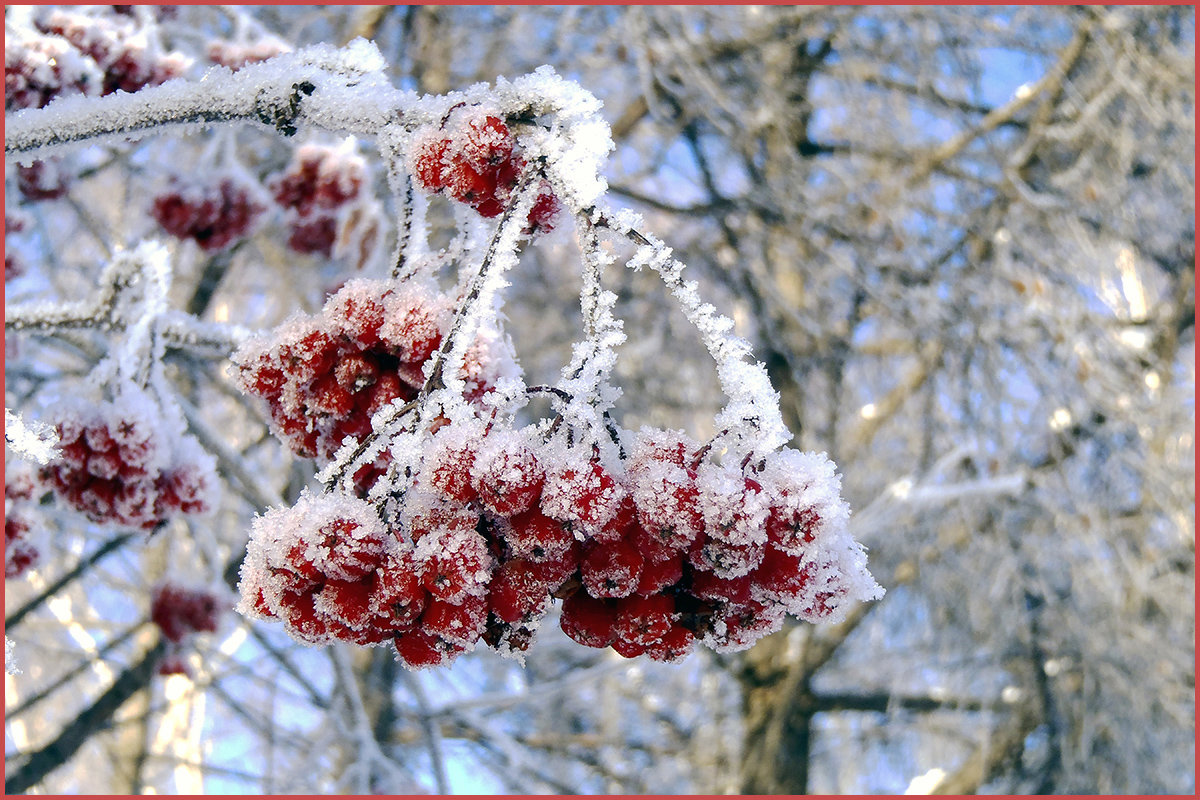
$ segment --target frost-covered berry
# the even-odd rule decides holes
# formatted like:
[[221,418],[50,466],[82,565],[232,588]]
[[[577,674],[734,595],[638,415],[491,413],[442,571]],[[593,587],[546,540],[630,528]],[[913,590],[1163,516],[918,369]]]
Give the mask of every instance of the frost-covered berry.
[[665,595],[658,594],[646,597],[635,595],[618,601],[614,631],[618,639],[631,644],[647,647],[662,639],[671,629],[676,615],[673,598]]
[[401,630],[411,626],[423,611],[429,600],[429,595],[425,587],[425,574],[427,566],[418,560],[410,548],[397,553],[390,552],[375,573],[374,584],[368,600],[374,623],[377,627]]
[[502,431],[488,436],[476,459],[472,472],[472,484],[486,509],[497,515],[510,517],[532,508],[541,494],[545,477],[545,473],[536,456],[524,443],[520,435],[514,432]]
[[103,80],[103,74],[93,60],[81,53],[68,42],[57,36],[40,36],[32,32],[11,36],[5,32],[5,109],[42,108],[59,95],[82,94],[98,94]]
[[696,484],[696,473],[686,461],[694,443],[681,433],[672,431],[655,431],[644,427],[635,440],[629,460],[627,472],[640,526],[661,547],[668,550],[684,550],[704,532],[704,520]]
[[560,619],[560,627],[571,639],[587,647],[601,648],[610,646],[616,639],[616,627],[615,601],[595,599],[583,592],[578,592],[563,601]]
[[524,231],[526,234],[547,233],[554,229],[557,217],[563,208],[561,202],[550,188],[548,183],[543,182],[527,218],[527,223]]
[[393,641],[397,657],[402,664],[411,669],[420,669],[448,664],[464,651],[463,647],[446,641],[422,629],[415,629],[396,636]]
[[410,169],[418,185],[425,190],[434,193],[442,191],[446,186],[446,172],[448,165],[447,157],[450,151],[450,140],[435,132],[428,132],[410,148]]
[[151,45],[146,35],[130,20],[55,9],[35,17],[36,26],[43,32],[58,35],[67,40],[103,72],[101,93],[106,94],[117,91],[135,92],[148,85],[157,85],[182,74],[190,64],[190,59],[177,52],[163,52],[159,47]]
[[305,254],[318,254],[328,258],[332,253],[337,238],[338,224],[336,217],[326,214],[319,214],[309,218],[301,218],[289,222],[287,243],[288,247],[295,252]]
[[781,629],[787,610],[781,605],[764,603],[752,600],[741,604],[729,604],[719,613],[713,616],[702,638],[705,645],[720,653],[738,652],[747,649],[760,639]]
[[[512,204],[516,187],[527,165],[512,131],[504,120],[477,108],[460,107],[453,110],[440,126],[429,126],[416,134],[409,152],[409,169],[417,185],[429,193],[444,193],[456,201],[470,206],[482,216],[489,218],[499,216]],[[526,221],[525,235],[550,230],[562,205],[547,183],[543,182]]]
[[435,599],[451,602],[462,602],[467,595],[483,596],[486,592],[486,587],[491,578],[494,563],[484,537],[473,529],[442,529],[420,539],[417,545],[417,557],[423,559],[428,566],[424,583],[425,587]]
[[16,578],[38,563],[40,559],[40,551],[27,539],[31,529],[30,521],[17,511],[5,515],[5,578]]
[[633,593],[638,585],[643,564],[643,557],[632,543],[625,539],[614,543],[596,543],[591,546],[581,562],[581,578],[589,594],[597,598],[614,598],[625,597]]
[[320,613],[353,630],[360,630],[371,624],[372,616],[371,600],[375,587],[376,577],[372,574],[356,580],[328,579],[314,597],[314,608]]
[[645,651],[645,655],[654,660],[672,663],[683,660],[692,650],[695,637],[693,631],[684,626],[676,624],[658,641],[648,646]]
[[540,566],[524,559],[515,559],[504,562],[497,569],[490,584],[488,597],[490,609],[496,618],[506,623],[513,623],[538,615],[549,601],[549,593],[553,587],[547,582],[545,572]]
[[674,553],[659,561],[644,560],[637,586],[635,591],[640,595],[647,596],[656,594],[680,581],[683,575],[684,567],[684,559],[681,553]]
[[559,522],[545,515],[535,507],[510,518],[506,525],[502,527],[503,538],[512,556],[538,562],[555,560],[567,553],[575,542],[575,537]]
[[465,504],[475,499],[478,495],[471,481],[471,472],[476,456],[476,443],[473,436],[474,432],[465,426],[450,425],[438,430],[425,456],[424,475],[429,485],[449,501]]
[[608,526],[615,518],[626,495],[626,491],[610,473],[599,463],[593,460],[583,464],[566,464],[552,468],[547,471],[542,494],[539,504],[542,513],[588,535],[592,535]]
[[463,647],[472,647],[482,635],[486,626],[488,614],[488,600],[482,596],[466,595],[457,602],[436,599],[432,600],[421,615],[419,623],[420,629],[446,642]]
[[366,174],[365,161],[347,146],[336,147],[308,144],[298,148],[286,169],[268,180],[268,186],[277,205],[289,214],[289,232],[288,245],[294,252],[317,253],[328,257],[332,252],[338,231],[338,212],[360,196]]
[[5,578],[16,578],[38,563],[40,556],[38,549],[30,540],[31,535],[41,524],[34,496],[38,489],[36,472],[25,461],[9,463],[6,457],[5,475]]

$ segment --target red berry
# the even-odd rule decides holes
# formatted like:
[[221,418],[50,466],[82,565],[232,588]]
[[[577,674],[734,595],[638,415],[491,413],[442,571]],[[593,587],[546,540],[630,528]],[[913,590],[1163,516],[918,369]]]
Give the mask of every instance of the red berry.
[[543,513],[559,521],[579,526],[582,531],[589,533],[604,529],[616,516],[625,497],[626,493],[611,474],[594,460],[582,465],[570,465],[547,471],[540,504]]
[[338,518],[324,524],[317,530],[308,551],[313,557],[313,564],[323,575],[330,579],[350,581],[360,580],[376,569],[385,553],[383,534],[380,530],[365,528],[353,519]]
[[591,546],[581,563],[581,578],[589,593],[596,598],[624,597],[634,592],[638,584],[644,559],[631,542],[623,540],[610,544],[595,543]]
[[452,660],[462,649],[438,638],[421,629],[415,629],[396,636],[393,641],[398,659],[407,667],[415,669],[442,665]]
[[683,558],[681,554],[675,553],[664,560],[656,561],[644,560],[643,566],[636,590],[637,594],[647,596],[655,594],[679,582],[683,574]]
[[582,645],[595,648],[602,648],[610,645],[616,640],[615,623],[615,602],[596,599],[582,592],[578,592],[563,601],[560,619],[560,627],[570,638]]
[[477,169],[493,168],[512,158],[515,140],[510,130],[502,119],[489,115],[484,117],[471,119],[467,122],[464,133],[459,141],[459,155],[464,162]]
[[440,191],[446,187],[447,156],[450,148],[450,140],[437,133],[420,139],[412,149],[412,173],[418,184],[427,191],[434,192]]
[[334,245],[337,239],[338,221],[333,215],[321,214],[310,218],[292,221],[289,225],[287,245],[294,252],[304,254],[317,254],[327,258],[332,255]]
[[675,617],[674,601],[670,597],[663,595],[655,595],[647,597],[635,595],[618,601],[616,622],[614,628],[618,640],[645,647],[657,642],[670,631]]
[[193,632],[215,632],[217,628],[218,601],[210,592],[200,589],[190,589],[170,584],[165,584],[156,588],[151,602],[151,619],[161,629],[164,638],[176,643]]
[[504,530],[504,538],[513,557],[524,558],[534,561],[550,561],[558,559],[569,550],[576,538],[559,522],[545,515],[537,509],[531,509],[510,518]]
[[454,603],[463,601],[466,596],[484,594],[494,566],[486,541],[479,533],[473,530],[444,531],[435,536],[431,536],[421,540],[418,554],[427,553],[428,572],[425,577],[425,587],[435,599]]
[[310,591],[300,593],[284,592],[281,596],[278,614],[284,620],[286,629],[295,639],[312,644],[320,644],[326,642],[329,637],[328,620],[315,608],[315,592]]
[[509,436],[492,436],[486,449],[478,455],[472,475],[473,484],[486,508],[497,515],[510,517],[529,509],[537,502],[544,484],[544,472],[535,455],[522,443],[516,434]]
[[527,223],[524,231],[526,235],[538,233],[546,233],[554,229],[555,219],[561,210],[561,203],[547,183],[543,183],[527,217]]
[[367,626],[371,618],[370,600],[375,586],[374,576],[355,581],[333,580],[327,581],[315,597],[315,609],[323,615],[352,629],[361,629]]
[[731,604],[721,612],[712,617],[704,636],[705,644],[718,652],[734,652],[747,649],[764,636],[781,629],[786,611],[781,605],[763,603],[752,600],[743,604]]
[[786,505],[776,504],[770,509],[766,522],[767,537],[780,548],[798,555],[810,544],[814,541],[821,522],[820,516],[813,507],[791,508]]
[[402,630],[413,624],[427,604],[429,596],[424,587],[424,565],[417,562],[411,550],[404,550],[401,555],[389,554],[375,573],[375,583],[368,602],[377,625]]
[[420,620],[420,628],[426,632],[452,644],[468,647],[474,644],[485,631],[488,613],[488,600],[480,596],[468,595],[456,603],[439,600],[432,600],[422,614]]
[[679,662],[691,651],[695,636],[691,630],[680,625],[675,625],[664,637],[657,642],[647,647],[645,654],[652,659],[665,662]]
[[166,654],[159,662],[156,669],[156,674],[166,676],[179,674],[191,676],[191,672],[190,668],[182,656],[175,654]]
[[447,429],[435,438],[425,459],[425,470],[429,484],[445,498],[454,502],[465,504],[470,502],[478,496],[471,482],[471,469],[475,460],[475,447],[468,441],[460,441],[461,437],[454,436],[451,429]]
[[492,613],[502,622],[513,623],[537,615],[544,607],[549,598],[550,587],[537,566],[523,559],[515,559],[504,563],[496,571],[489,587],[489,602]]

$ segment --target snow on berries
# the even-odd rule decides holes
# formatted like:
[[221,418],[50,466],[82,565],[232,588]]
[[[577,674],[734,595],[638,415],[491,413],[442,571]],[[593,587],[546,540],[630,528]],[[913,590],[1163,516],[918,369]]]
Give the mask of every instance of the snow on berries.
[[[233,356],[240,385],[245,392],[259,396],[267,403],[274,431],[298,455],[329,461],[349,436],[359,440],[371,433],[371,416],[394,401],[407,402],[415,399],[425,382],[424,366],[441,344],[452,318],[452,299],[431,285],[352,279],[328,300],[319,314],[296,315],[275,330],[246,342]],[[468,392],[479,396],[503,369],[503,354],[482,340],[475,350],[480,367],[468,379]],[[380,470],[369,470],[362,478],[367,487]]]
[[[469,206],[485,217],[497,217],[512,204],[516,187],[528,165],[515,136],[505,120],[478,107],[460,106],[451,110],[441,124],[418,131],[410,151],[409,169],[418,186],[427,192],[445,194],[454,200]],[[553,228],[562,205],[545,180],[538,182],[538,192],[527,218],[524,233],[545,232]]]
[[[241,586],[243,613],[280,620],[298,640],[313,643],[337,639],[360,644],[391,644],[400,660],[412,669],[445,664],[482,643],[507,654],[524,650],[558,598],[563,600],[559,622],[565,634],[588,647],[610,647],[622,656],[677,661],[699,643],[722,652],[741,650],[780,628],[788,614],[810,622],[837,620],[852,603],[875,596],[878,588],[865,570],[865,555],[844,528],[848,516],[832,466],[824,457],[785,449],[728,465],[710,460],[708,449],[679,432],[644,429],[632,438],[628,456],[613,463],[580,459],[579,452],[536,426],[522,428],[481,416],[442,425],[426,436],[422,456],[396,488],[405,497],[400,510],[380,523],[379,507],[344,493],[306,494],[295,508],[271,510],[256,523]],[[352,574],[336,570],[320,548],[340,545],[368,554]]]
[[196,440],[167,423],[158,404],[143,390],[128,386],[110,402],[67,401],[52,409],[49,415],[59,437],[58,455],[41,469],[40,479],[67,505],[86,515],[91,521],[151,530],[179,515],[203,514],[212,508],[217,485],[214,457],[206,453]]

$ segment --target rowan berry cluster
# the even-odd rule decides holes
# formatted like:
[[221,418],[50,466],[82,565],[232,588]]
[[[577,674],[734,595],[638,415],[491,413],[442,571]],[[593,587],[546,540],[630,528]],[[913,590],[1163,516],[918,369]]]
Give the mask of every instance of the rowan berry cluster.
[[62,404],[54,411],[52,419],[59,438],[58,455],[41,469],[41,478],[59,498],[97,523],[116,524],[151,530],[180,514],[200,514],[209,510],[216,485],[215,462],[193,437],[167,429],[161,409],[143,393],[130,387],[112,402]]
[[192,588],[167,582],[157,585],[152,593],[150,619],[160,630],[167,643],[166,652],[156,668],[159,675],[183,674],[190,675],[190,670],[183,656],[183,647],[196,633],[205,632],[212,633],[217,631],[221,604],[213,592],[203,588]]
[[35,36],[19,38],[5,36],[5,111],[26,108],[42,108],[59,95],[76,94],[96,94],[101,81],[96,65],[61,37]]
[[29,165],[17,165],[17,183],[18,189],[23,198],[30,201],[37,201],[57,199],[65,195],[68,189],[68,176],[59,159],[37,160]]
[[36,501],[37,485],[35,472],[24,463],[9,463],[6,459],[5,472],[5,578],[15,578],[39,562],[40,556],[38,549],[30,540],[30,535],[37,525]]
[[268,180],[268,186],[277,205],[284,210],[289,229],[288,245],[292,250],[302,253],[318,253],[327,257],[331,254],[337,233],[339,210],[353,203],[359,197],[364,183],[366,170],[364,160],[346,149],[310,144],[297,148],[290,164],[284,171]]
[[192,239],[206,252],[220,251],[248,235],[266,208],[259,198],[258,186],[233,176],[223,176],[205,184],[173,177],[167,190],[154,199],[151,213],[165,231],[178,239]]
[[589,647],[611,647],[622,656],[674,661],[686,656],[697,640],[720,652],[740,650],[779,628],[789,613],[808,621],[822,621],[851,599],[845,576],[856,567],[854,552],[837,528],[848,513],[838,494],[832,464],[822,457],[783,449],[732,469],[706,459],[706,449],[680,432],[644,429],[632,438],[628,457],[612,466],[584,457],[557,441],[475,420],[440,426],[424,443],[421,466],[406,486],[402,512],[385,521],[369,502],[340,494],[306,495],[296,507],[272,510],[255,522],[251,553],[242,569],[242,610],[257,617],[282,620],[288,632],[303,642],[346,641],[367,646],[391,642],[402,662],[413,668],[443,664],[482,642],[503,652],[524,650],[555,598],[563,598],[560,625],[569,637]]
[[55,9],[43,9],[34,14],[35,32],[5,38],[5,109],[42,108],[59,95],[77,94],[96,95],[119,91],[134,92],[148,85],[156,85],[182,74],[190,62],[181,53],[163,51],[133,19],[99,12],[85,13]]
[[101,95],[116,91],[135,92],[147,85],[157,85],[182,74],[190,62],[181,53],[163,53],[135,24],[122,18],[83,14],[54,9],[36,18],[35,23],[43,33],[60,36],[65,39],[81,53],[90,58],[102,72]]
[[[485,217],[498,217],[514,200],[514,192],[521,176],[528,166],[514,135],[504,120],[473,107],[462,106],[452,110],[439,126],[418,131],[411,149],[409,168],[418,186],[430,193],[445,193],[455,201],[466,204]],[[562,205],[546,181],[540,181],[538,194],[527,218],[526,234],[552,230]]]
[[18,254],[13,242],[9,241],[9,235],[24,232],[28,224],[28,215],[11,207],[5,207],[5,270],[4,277],[5,283],[23,275],[26,270],[26,265]]
[[[295,315],[273,332],[245,343],[233,356],[241,389],[266,400],[274,431],[296,454],[328,461],[348,437],[361,438],[371,432],[371,416],[394,401],[413,401],[426,381],[424,366],[441,345],[451,320],[454,300],[431,285],[353,279],[328,299],[319,315]],[[470,398],[479,398],[503,369],[501,352],[483,338],[469,350],[464,374]],[[363,469],[359,483],[368,487],[382,468],[384,464]]]

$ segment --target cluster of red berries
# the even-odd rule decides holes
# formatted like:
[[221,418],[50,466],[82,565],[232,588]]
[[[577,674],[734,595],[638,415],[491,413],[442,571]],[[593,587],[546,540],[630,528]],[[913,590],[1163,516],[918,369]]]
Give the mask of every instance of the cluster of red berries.
[[[414,399],[425,382],[424,365],[441,345],[452,316],[452,299],[435,289],[412,282],[400,284],[354,278],[328,299],[319,315],[295,315],[269,335],[246,342],[233,356],[242,390],[263,398],[268,404],[274,431],[298,455],[329,460],[348,436],[360,439],[371,431],[371,415],[399,398],[403,403]],[[498,368],[497,357],[486,341],[480,340],[468,352],[464,375],[469,398],[477,399],[489,390]],[[358,477],[361,486],[370,486],[382,467],[366,467]]]
[[24,274],[26,270],[26,266],[21,258],[17,255],[15,246],[7,239],[10,234],[23,232],[26,228],[28,217],[22,212],[6,207],[5,212],[5,272],[4,277],[5,283]]
[[45,107],[56,96],[68,94],[95,94],[101,82],[97,69],[93,63],[60,37],[39,36],[35,34],[28,37],[5,36],[5,110]]
[[6,462],[5,479],[5,578],[17,577],[36,564],[41,556],[38,550],[29,540],[29,534],[36,524],[35,497],[37,490],[36,476],[33,470],[22,464],[11,464]]
[[17,187],[24,200],[36,201],[59,199],[66,194],[68,187],[68,176],[59,159],[36,160],[30,165],[18,165],[17,170]]
[[182,646],[195,634],[201,632],[215,633],[218,628],[218,619],[221,605],[216,596],[207,589],[190,588],[167,582],[156,586],[152,594],[150,619],[159,628],[163,637],[167,642],[166,650],[156,669],[159,675],[191,674],[182,652]]
[[95,63],[102,72],[101,93],[108,94],[116,91],[135,92],[148,85],[157,85],[181,75],[188,65],[188,60],[178,53],[164,53],[158,51],[146,41],[146,36],[134,26],[115,18],[81,14],[56,9],[38,16],[34,23],[45,34],[60,36]]
[[155,198],[152,207],[152,215],[167,233],[180,239],[192,239],[207,252],[219,251],[247,235],[265,210],[265,206],[258,200],[258,191],[251,183],[226,175],[205,185],[173,178],[167,191]]
[[59,437],[59,454],[41,470],[41,479],[54,490],[58,497],[95,522],[122,525],[151,530],[179,514],[199,514],[208,511],[216,486],[215,463],[194,438],[183,434],[170,435],[158,418],[162,413],[156,405],[147,408],[145,396],[130,390],[114,402],[87,406],[63,406],[58,409],[55,427]]
[[338,211],[358,198],[364,181],[365,165],[361,158],[342,149],[309,144],[297,148],[290,166],[267,182],[275,200],[288,216],[289,232],[288,245],[293,251],[304,253],[318,253],[327,257],[331,254],[337,232]]
[[[456,201],[468,205],[485,217],[498,217],[513,201],[514,190],[527,165],[514,136],[507,124],[499,117],[483,113],[477,109],[463,106],[455,109],[438,126],[419,131],[410,152],[410,171],[420,188],[432,193],[444,193]],[[527,219],[526,234],[552,230],[561,204],[547,182],[543,181]]]
[[732,470],[706,461],[705,450],[679,432],[642,429],[617,474],[594,459],[585,460],[528,439],[524,434],[475,421],[438,427],[424,451],[421,468],[406,490],[404,511],[387,525],[367,502],[340,495],[305,496],[296,507],[273,510],[255,522],[251,551],[242,571],[242,610],[258,618],[281,619],[292,636],[309,644],[337,640],[366,645],[392,642],[401,661],[411,667],[440,666],[482,641],[501,652],[524,651],[554,598],[563,598],[560,626],[574,640],[589,647],[611,647],[622,656],[674,661],[685,657],[697,640],[718,651],[741,650],[781,627],[788,612],[811,622],[828,618],[851,594],[844,575],[855,567],[839,551],[829,522],[847,513],[830,484],[833,466],[820,457],[784,450]]

